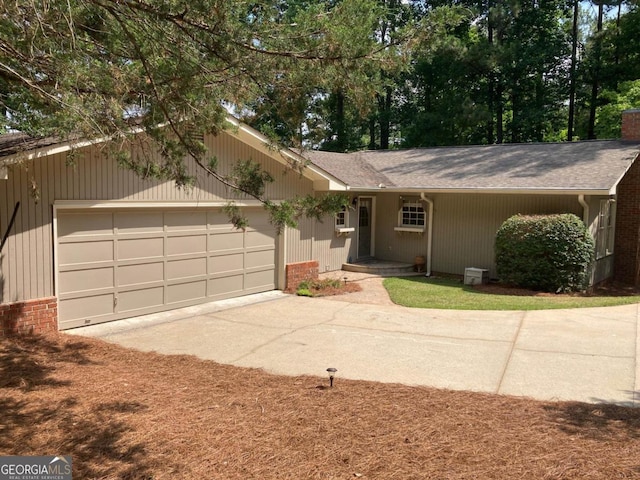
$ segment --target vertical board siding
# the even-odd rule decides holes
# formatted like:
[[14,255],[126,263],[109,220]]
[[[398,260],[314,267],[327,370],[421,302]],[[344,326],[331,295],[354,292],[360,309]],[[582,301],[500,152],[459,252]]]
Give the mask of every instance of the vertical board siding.
[[[335,231],[335,224],[333,218],[326,217],[322,222],[316,222],[315,227],[315,235],[314,258],[318,260],[320,272],[332,271],[341,269],[342,265],[347,262],[349,249],[355,237],[355,232],[348,235],[343,234],[338,236]],[[350,215],[350,222],[354,222],[353,215]]]
[[[300,219],[297,228],[288,228],[286,232],[286,264],[317,260],[319,272],[340,270],[350,255],[349,251],[355,240],[355,232],[348,235],[337,235],[335,231],[334,217],[326,216],[321,221],[306,219]],[[350,215],[350,226],[354,226],[356,221],[355,215]]]
[[[381,260],[394,261],[408,263],[413,263],[416,256],[426,256],[428,239],[426,225],[424,233],[406,232],[397,232],[393,229],[398,226],[398,214],[402,202],[401,197],[409,202],[420,202],[420,195],[394,194],[378,194],[376,205],[376,247],[375,256]],[[428,226],[428,203],[422,202],[425,213],[425,222]]]
[[[21,203],[12,232],[0,255],[0,303],[15,302],[55,295],[53,261],[52,204],[58,200],[80,200],[103,201],[112,200],[141,201],[224,201],[230,197],[226,187],[197,169],[193,161],[189,163],[189,171],[196,175],[195,187],[187,189],[177,189],[174,183],[140,178],[130,171],[120,168],[115,161],[107,157],[102,144],[75,151],[69,159],[65,153],[40,158],[26,164],[9,166],[9,180],[0,180],[0,234],[4,234],[16,201]],[[290,170],[284,175],[285,167],[276,160],[238,140],[230,134],[223,132],[216,136],[206,136],[205,143],[218,159],[221,173],[228,174],[234,161],[249,159],[262,163],[276,181],[266,187],[266,196],[275,200],[313,192],[311,181]],[[32,183],[38,186],[40,194],[38,201],[29,193]],[[292,256],[305,256],[306,252],[296,252]]]
[[505,195],[447,195],[433,195],[434,207],[432,271],[459,274],[463,274],[466,267],[475,267],[489,269],[491,277],[496,277],[494,249],[495,235],[503,221],[515,214],[536,214],[573,213],[582,218],[582,209],[575,195],[560,196]]
[[[466,267],[489,268],[491,276],[495,276],[495,260],[494,251],[495,235],[503,221],[514,214],[574,213],[582,219],[582,209],[575,195],[538,196],[534,195],[494,194],[427,194],[434,203],[432,257],[432,270],[436,272],[459,274],[463,274]],[[415,257],[427,254],[428,233],[426,227],[424,233],[404,232],[397,232],[393,230],[398,224],[398,213],[403,199],[413,202],[419,202],[419,195],[414,194],[378,193],[376,197],[376,246],[375,257],[383,260],[413,263]],[[426,215],[426,224],[428,227],[428,203],[423,202]],[[593,206],[589,217],[594,218]]]

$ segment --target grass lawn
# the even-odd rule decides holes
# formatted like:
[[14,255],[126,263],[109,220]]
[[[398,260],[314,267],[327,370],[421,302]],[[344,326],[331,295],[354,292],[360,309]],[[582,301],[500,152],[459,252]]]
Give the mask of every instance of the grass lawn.
[[471,310],[530,310],[610,306],[636,303],[640,302],[640,295],[626,295],[622,296],[606,295],[600,296],[537,294],[533,292],[488,287],[483,289],[465,285],[457,279],[441,278],[409,277],[392,277],[384,280],[383,284],[389,293],[391,299],[394,303],[408,307],[423,308]]
[[512,397],[338,379],[332,389],[324,377],[277,377],[258,370],[226,366],[188,356],[167,356],[133,351],[97,340],[63,335],[20,337],[0,341],[0,455],[71,455],[75,479],[362,479],[585,479],[638,478],[640,471],[640,409],[609,405],[593,405],[573,402],[553,403]]

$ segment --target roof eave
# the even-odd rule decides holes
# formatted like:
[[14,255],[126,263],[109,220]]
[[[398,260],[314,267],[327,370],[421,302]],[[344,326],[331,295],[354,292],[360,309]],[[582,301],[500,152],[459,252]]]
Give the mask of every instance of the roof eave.
[[4,167],[25,161],[30,161],[36,159],[67,152],[76,149],[98,144],[103,143],[111,139],[111,137],[101,137],[90,140],[84,140],[66,141],[52,144],[44,147],[13,153],[0,159]]
[[[227,116],[227,120],[234,128],[234,130],[227,131],[238,138],[242,141],[264,153],[284,165],[290,165],[290,164],[303,166],[302,170],[302,176],[314,182],[314,189],[319,190],[335,190],[340,191],[349,190],[348,186],[337,178],[333,176],[316,165],[311,163],[304,157],[289,149],[275,146],[271,140],[258,131],[231,116]],[[280,155],[275,154],[278,151]]]
[[461,194],[525,194],[548,195],[611,195],[615,194],[615,186],[610,188],[569,189],[565,188],[511,188],[491,187],[487,188],[483,187],[451,188],[413,187],[350,187],[353,192],[373,192],[414,193],[424,192],[426,194],[446,193]]

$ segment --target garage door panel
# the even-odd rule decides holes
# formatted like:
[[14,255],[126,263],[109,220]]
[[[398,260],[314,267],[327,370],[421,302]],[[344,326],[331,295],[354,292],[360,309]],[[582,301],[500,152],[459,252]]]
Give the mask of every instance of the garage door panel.
[[164,229],[164,217],[162,211],[150,212],[148,211],[142,212],[116,212],[114,215],[114,225],[117,229],[119,234],[154,233],[162,232]]
[[117,309],[118,313],[122,313],[162,306],[164,303],[164,286],[155,286],[157,287],[135,289],[118,293]]
[[265,266],[269,266],[274,267],[274,253],[273,248],[269,250],[263,250],[251,252],[246,252],[246,268],[260,267]]
[[63,238],[71,236],[84,236],[109,235],[113,233],[113,214],[108,212],[101,213],[92,211],[85,213],[65,213],[60,216],[60,221],[58,225],[58,237]]
[[91,320],[101,316],[108,316],[113,313],[114,296],[111,292],[110,294],[94,295],[77,298],[63,299],[59,300],[59,314],[61,319],[63,319],[62,326],[64,328],[66,322],[71,322],[75,320],[80,320],[80,324],[92,323]]
[[168,304],[202,299],[206,298],[207,280],[199,280],[201,281],[169,285],[166,288],[167,293],[166,300]]
[[166,227],[168,231],[193,230],[206,230],[207,226],[207,216],[206,212],[188,212],[170,211],[165,213],[164,219]]
[[118,266],[117,284],[120,287],[136,285],[154,282],[162,282],[164,278],[164,262],[157,262],[153,263],[138,264],[126,265],[122,265]]
[[219,233],[213,234],[209,236],[209,251],[213,253],[217,252],[222,253],[231,250],[243,249],[244,245],[244,232],[240,231],[230,231],[232,232]]
[[198,253],[205,253],[207,248],[207,239],[206,235],[188,235],[186,236],[180,236],[168,237],[166,240],[166,255],[170,256],[173,255],[178,255]]
[[253,228],[258,228],[262,229],[267,228],[274,228],[268,221],[268,215],[264,209],[245,209],[243,213],[247,219],[249,224]]
[[245,274],[245,282],[244,289],[258,289],[267,288],[274,289],[274,270],[267,269],[267,270],[258,271],[254,272],[249,272]]
[[244,253],[238,253],[238,254],[210,257],[209,260],[209,273],[215,275],[227,272],[241,271],[244,267]]
[[246,236],[245,247],[248,248],[256,247],[273,246],[275,242],[275,238],[276,236],[275,231],[271,232],[267,231],[247,231]]
[[168,280],[187,278],[197,276],[206,275],[207,271],[207,257],[202,257],[200,258],[196,258],[171,261],[167,262],[167,272],[166,276]]
[[236,228],[229,222],[229,216],[221,209],[213,209],[208,212],[207,217],[208,224],[214,229],[231,230]]
[[160,257],[164,256],[164,242],[163,238],[146,238],[142,239],[118,239],[117,246],[117,250],[118,260],[137,259]]
[[59,263],[60,266],[72,265],[93,264],[97,262],[108,262],[114,260],[113,251],[113,241],[108,241],[63,243],[59,245],[58,249]]
[[57,272],[61,329],[97,323],[273,289],[275,285],[276,236],[273,227],[266,224],[266,212],[252,212],[252,226],[246,230],[234,229],[219,209],[193,211],[150,209],[113,210],[98,212],[59,212],[57,231],[63,233],[57,237]]
[[208,292],[209,297],[222,298],[231,296],[243,292],[244,288],[244,274],[241,273],[237,275],[228,276],[217,278],[213,278],[209,280],[209,287]]
[[109,288],[114,286],[114,267],[108,267],[106,268],[80,269],[81,270],[62,271],[59,273],[60,291],[61,294],[72,292],[79,292],[104,288]]

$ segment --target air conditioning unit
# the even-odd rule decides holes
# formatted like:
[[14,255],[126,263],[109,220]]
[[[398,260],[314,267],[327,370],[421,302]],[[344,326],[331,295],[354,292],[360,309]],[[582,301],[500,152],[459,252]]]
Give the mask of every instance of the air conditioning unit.
[[464,280],[464,284],[467,285],[485,284],[489,282],[489,270],[477,268],[470,267],[465,269]]

